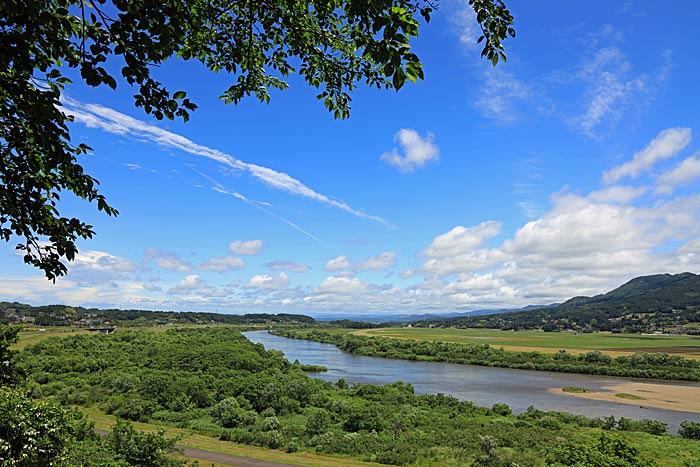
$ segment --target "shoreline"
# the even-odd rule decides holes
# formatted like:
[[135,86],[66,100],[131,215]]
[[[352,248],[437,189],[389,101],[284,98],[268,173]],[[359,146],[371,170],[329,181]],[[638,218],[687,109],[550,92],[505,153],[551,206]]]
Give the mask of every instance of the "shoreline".
[[560,388],[552,388],[547,391],[551,393],[602,401],[633,405],[652,408],[685,412],[700,413],[700,387],[687,386],[657,383],[635,382],[627,382],[602,386],[602,390],[590,390],[590,392],[567,392]]

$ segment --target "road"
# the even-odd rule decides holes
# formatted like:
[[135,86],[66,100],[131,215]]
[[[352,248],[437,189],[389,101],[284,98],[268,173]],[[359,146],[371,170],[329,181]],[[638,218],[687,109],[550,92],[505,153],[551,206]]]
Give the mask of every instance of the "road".
[[213,462],[225,464],[237,467],[301,467],[294,464],[281,463],[238,456],[222,453],[194,448],[181,446],[177,446],[178,449],[182,449],[183,456]]
[[[176,445],[176,449],[181,452],[183,456],[196,459],[223,464],[234,467],[303,467],[296,464],[290,464],[244,457],[191,447]],[[95,429],[96,432],[103,436],[108,434],[106,430]]]

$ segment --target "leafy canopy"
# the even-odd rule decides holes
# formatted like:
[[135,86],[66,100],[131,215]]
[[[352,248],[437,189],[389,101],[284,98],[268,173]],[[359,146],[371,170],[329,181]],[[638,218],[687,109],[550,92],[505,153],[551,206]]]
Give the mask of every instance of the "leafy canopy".
[[[94,236],[93,227],[76,218],[62,216],[59,211],[61,191],[68,191],[89,202],[96,202],[97,209],[111,216],[119,214],[98,191],[98,182],[79,166],[77,158],[91,150],[87,145],[72,143],[68,123],[73,119],[61,110],[61,94],[71,82],[67,75],[78,76],[88,85],[116,88],[119,81],[135,87],[134,104],[158,119],[187,119],[196,106],[183,90],[172,91],[152,76],[151,69],[170,59],[197,60],[214,72],[227,72],[232,84],[219,97],[227,103],[237,103],[249,95],[267,103],[271,89],[286,90],[288,75],[298,74],[311,86],[320,89],[317,97],[336,118],[348,118],[350,109],[350,92],[361,84],[384,89],[400,89],[407,80],[423,79],[422,65],[410,46],[410,40],[418,36],[419,18],[429,21],[435,6],[428,0],[92,0],[0,0],[0,149],[0,237],[6,241],[18,236],[25,262],[41,269],[50,280],[68,272],[63,260],[72,260],[77,252],[75,240]],[[494,64],[505,57],[501,40],[514,35],[512,15],[501,0],[468,0],[482,29],[483,56]],[[119,77],[106,69],[121,65]]]

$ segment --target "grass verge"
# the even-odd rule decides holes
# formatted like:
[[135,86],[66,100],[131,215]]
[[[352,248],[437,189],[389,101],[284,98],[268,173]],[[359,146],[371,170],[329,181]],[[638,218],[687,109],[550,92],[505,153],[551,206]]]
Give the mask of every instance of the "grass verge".
[[[381,465],[351,458],[327,456],[308,452],[287,453],[260,447],[238,444],[194,433],[190,430],[149,423],[134,422],[134,428],[146,432],[153,432],[163,429],[167,437],[179,437],[178,445],[201,449],[214,452],[270,461],[312,467],[377,467]],[[75,407],[87,415],[88,419],[94,423],[96,429],[109,431],[116,422],[116,417],[107,414],[94,407],[89,408]],[[209,465],[209,463],[201,463],[201,465]],[[223,466],[226,464],[214,464]]]

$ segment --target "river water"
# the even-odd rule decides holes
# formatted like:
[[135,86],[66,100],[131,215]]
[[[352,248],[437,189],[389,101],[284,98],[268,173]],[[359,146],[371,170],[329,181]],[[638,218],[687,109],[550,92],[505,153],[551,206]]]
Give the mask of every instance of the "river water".
[[[572,386],[598,390],[608,385],[631,381],[655,382],[648,380],[598,376],[485,367],[435,362],[419,362],[352,355],[343,352],[333,345],[275,336],[265,331],[251,331],[242,333],[252,342],[263,344],[266,349],[282,351],[288,360],[313,365],[321,365],[328,368],[327,372],[310,374],[316,378],[333,382],[343,377],[348,383],[368,383],[381,385],[401,381],[412,384],[417,394],[441,393],[472,402],[476,405],[489,407],[498,402],[507,403],[515,413],[524,412],[531,405],[541,410],[562,411],[592,417],[603,417],[611,415],[633,419],[653,419],[668,423],[670,432],[675,432],[683,420],[700,421],[700,415],[694,413],[641,407],[636,405],[591,400],[560,393],[549,393],[548,389]],[[700,390],[700,383],[672,382],[678,385]]]

